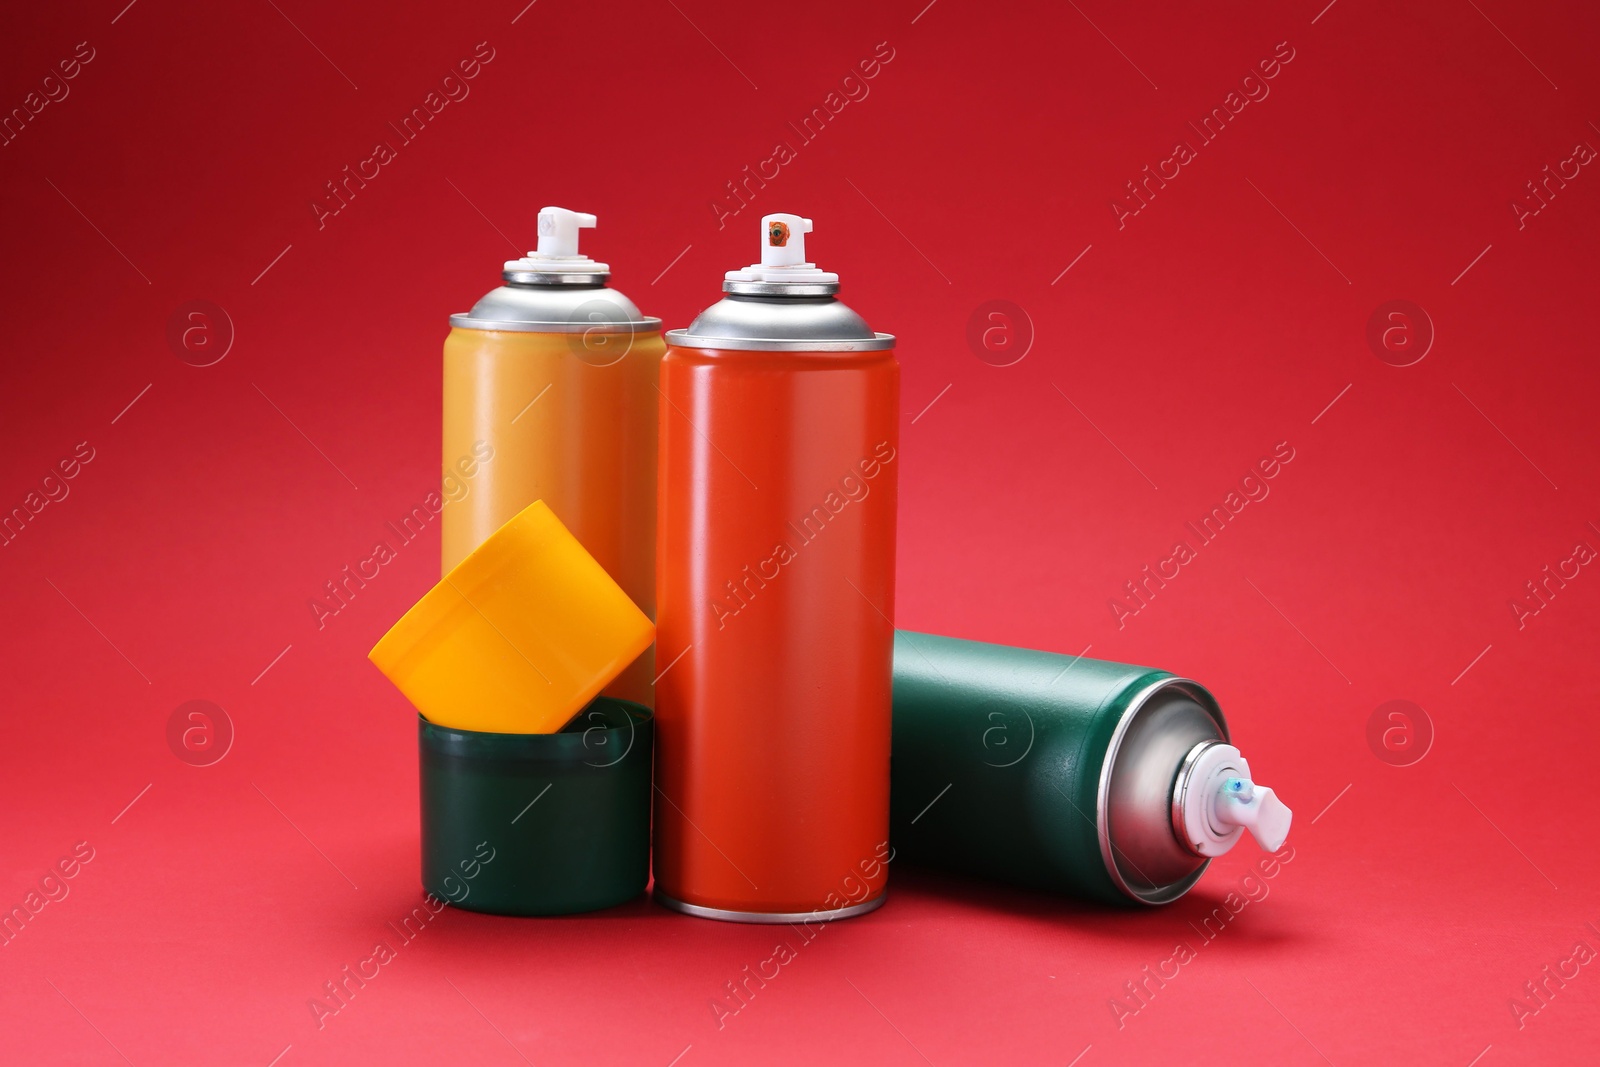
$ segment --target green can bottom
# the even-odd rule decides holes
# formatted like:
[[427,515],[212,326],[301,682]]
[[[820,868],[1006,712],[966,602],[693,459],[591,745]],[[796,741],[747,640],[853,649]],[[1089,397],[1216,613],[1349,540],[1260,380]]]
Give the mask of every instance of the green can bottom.
[[503,734],[449,729],[419,718],[422,887],[434,897],[466,910],[517,916],[561,915],[602,909],[635,899],[646,888],[649,866],[653,717],[649,709],[631,702],[603,697],[593,702],[561,731],[553,734]]

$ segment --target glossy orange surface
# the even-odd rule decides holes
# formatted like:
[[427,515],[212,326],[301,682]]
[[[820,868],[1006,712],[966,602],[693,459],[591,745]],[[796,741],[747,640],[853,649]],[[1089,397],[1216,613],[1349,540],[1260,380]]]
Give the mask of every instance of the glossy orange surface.
[[[531,502],[541,499],[646,615],[654,616],[657,376],[664,345],[657,331],[596,339],[577,334],[494,331],[453,328],[444,346],[443,443],[446,506],[443,511],[442,562],[445,573]],[[653,661],[647,650],[604,693],[652,706]]]
[[886,880],[892,624],[894,595],[899,367],[892,352],[774,353],[669,348],[662,367],[658,589],[657,780],[653,869],[659,890],[680,901],[711,908],[760,913],[830,910],[876,898]]

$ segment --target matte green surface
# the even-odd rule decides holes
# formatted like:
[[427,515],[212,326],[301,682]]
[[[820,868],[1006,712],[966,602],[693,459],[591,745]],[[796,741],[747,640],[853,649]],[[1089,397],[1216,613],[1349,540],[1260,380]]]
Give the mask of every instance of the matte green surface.
[[1108,901],[1127,902],[1106,871],[1099,846],[1096,811],[1101,769],[1115,729],[1132,696],[1171,674],[1153,669],[897,630],[894,651],[891,840],[897,859],[1027,887]]
[[461,908],[510,915],[555,915],[594,910],[625,902],[643,892],[648,876],[653,724],[650,710],[627,701],[599,697],[559,733],[539,735],[483,733],[442,728],[419,718],[422,831],[422,884],[428,892]]

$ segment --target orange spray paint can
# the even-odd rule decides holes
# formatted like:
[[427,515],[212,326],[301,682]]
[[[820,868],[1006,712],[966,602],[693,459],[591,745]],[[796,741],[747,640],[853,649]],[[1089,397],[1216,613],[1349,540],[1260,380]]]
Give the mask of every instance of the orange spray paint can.
[[[664,348],[658,319],[644,317],[628,298],[607,286],[609,267],[577,252],[579,229],[596,226],[596,217],[548,206],[540,211],[538,249],[504,265],[504,284],[481,299],[469,313],[454,315],[444,349],[443,453],[446,501],[442,521],[442,570],[448,572],[506,522],[536,500],[542,500],[646,615],[654,616],[658,372]],[[652,706],[654,669],[648,651],[604,691],[608,695]]]
[[835,297],[839,278],[804,260],[809,219],[779,213],[762,218],[761,263],[726,274],[725,298],[669,337],[661,374],[657,608],[657,765],[653,863],[657,899],[668,907],[705,917],[754,923],[839,918],[871,910],[883,902],[887,876],[899,373],[891,336],[876,332]]

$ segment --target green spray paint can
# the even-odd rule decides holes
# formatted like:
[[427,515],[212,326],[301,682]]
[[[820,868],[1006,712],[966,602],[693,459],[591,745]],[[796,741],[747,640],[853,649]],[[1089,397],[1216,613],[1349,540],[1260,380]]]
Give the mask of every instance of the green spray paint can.
[[1030,888],[1111,902],[1168,903],[1195,885],[1211,859],[1230,850],[1247,828],[1269,852],[1282,846],[1292,815],[1271,789],[1252,782],[1248,764],[1232,744],[1221,708],[1204,686],[1166,671],[898,630],[894,649],[891,838],[896,858]]

